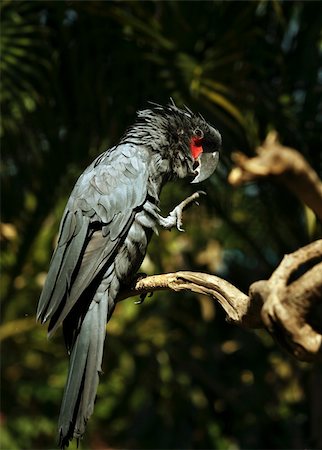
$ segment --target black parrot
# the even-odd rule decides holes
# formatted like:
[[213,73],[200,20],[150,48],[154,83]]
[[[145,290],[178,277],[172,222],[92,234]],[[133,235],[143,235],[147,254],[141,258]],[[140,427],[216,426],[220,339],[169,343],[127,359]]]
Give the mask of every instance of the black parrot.
[[122,286],[134,277],[142,262],[153,231],[157,231],[157,226],[168,228],[176,227],[181,231],[183,208],[198,197],[198,193],[181,203],[165,218],[160,215],[159,196],[162,188],[167,181],[191,176],[193,184],[202,181],[210,176],[217,166],[221,144],[221,134],[200,116],[196,116],[189,109],[181,110],[172,103],[165,107],[153,104],[149,109],[138,112],[136,122],[127,131],[119,143],[99,156],[84,172],[77,181],[66,206],[60,226],[58,241],[38,306],[37,319],[43,323],[50,320],[48,330],[50,337],[62,323],[67,350],[70,356],[69,372],[62,403],[59,420],[59,444],[63,449],[73,437],[78,438],[82,437],[87,422],[93,411],[101,367],[107,323],[114,309],[117,296]]

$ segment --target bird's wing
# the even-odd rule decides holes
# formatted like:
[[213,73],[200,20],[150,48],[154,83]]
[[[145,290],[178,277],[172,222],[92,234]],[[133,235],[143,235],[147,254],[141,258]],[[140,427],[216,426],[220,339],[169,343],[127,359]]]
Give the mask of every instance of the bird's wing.
[[84,291],[108,265],[113,257],[133,220],[136,210],[144,203],[147,194],[148,166],[143,153],[138,152],[137,148],[130,144],[123,144],[101,155],[86,169],[77,182],[68,202],[61,222],[57,246],[52,258],[48,275],[38,305],[37,318],[44,322],[51,318],[50,333],[54,332],[70,311]]

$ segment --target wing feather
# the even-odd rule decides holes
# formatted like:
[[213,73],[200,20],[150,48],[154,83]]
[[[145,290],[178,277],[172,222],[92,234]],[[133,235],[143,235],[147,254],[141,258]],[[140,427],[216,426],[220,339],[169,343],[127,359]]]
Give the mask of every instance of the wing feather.
[[78,180],[67,204],[60,228],[58,243],[52,259],[46,282],[38,306],[37,317],[43,322],[51,318],[49,330],[51,335],[71,310],[81,295],[110,263],[133,221],[137,209],[143,205],[147,195],[148,168],[146,156],[131,144],[123,144],[96,159],[85,171]]
[[[50,267],[42,293],[39,301],[37,313],[37,318],[44,322],[55,313],[70,284],[72,275],[83,249],[86,237],[88,232],[89,221],[88,217],[84,217],[81,227],[77,226],[77,222],[74,213],[67,211],[63,218],[63,224],[57,246],[51,261]],[[78,227],[79,231],[74,235]]]

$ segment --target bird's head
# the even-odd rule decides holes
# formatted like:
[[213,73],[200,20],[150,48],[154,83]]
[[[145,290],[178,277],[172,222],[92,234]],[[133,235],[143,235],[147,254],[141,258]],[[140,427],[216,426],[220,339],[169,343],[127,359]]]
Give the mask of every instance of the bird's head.
[[154,138],[154,149],[162,153],[162,157],[169,160],[172,174],[175,178],[183,178],[189,176],[193,177],[192,183],[198,183],[208,178],[214,171],[217,167],[222,140],[219,131],[206,122],[204,118],[191,112],[188,108],[180,109],[173,103],[164,106],[153,104],[152,108],[143,111],[139,111],[138,116],[139,122],[144,122],[150,136]]

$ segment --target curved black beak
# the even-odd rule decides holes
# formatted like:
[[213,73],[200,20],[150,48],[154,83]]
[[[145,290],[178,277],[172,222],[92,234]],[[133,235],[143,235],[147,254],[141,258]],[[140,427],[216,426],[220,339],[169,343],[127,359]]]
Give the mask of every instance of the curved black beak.
[[211,153],[201,153],[199,157],[198,157],[196,161],[198,165],[195,170],[195,177],[191,183],[198,183],[203,181],[213,174],[218,164],[219,160],[219,150]]
[[202,140],[202,147],[203,151],[195,161],[195,168],[194,172],[195,176],[191,183],[198,183],[203,181],[213,174],[218,164],[219,160],[219,151],[222,145],[222,139],[221,135],[218,130],[210,126],[209,127],[209,131]]

